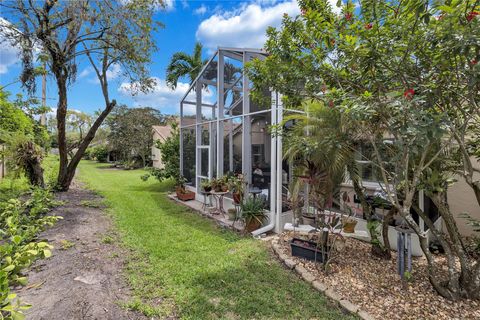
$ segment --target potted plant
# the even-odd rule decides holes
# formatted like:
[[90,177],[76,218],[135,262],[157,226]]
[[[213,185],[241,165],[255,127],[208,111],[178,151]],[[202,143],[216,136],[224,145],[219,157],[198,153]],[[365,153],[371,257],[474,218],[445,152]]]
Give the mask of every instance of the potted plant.
[[220,181],[220,186],[221,192],[228,192],[229,182],[229,177],[226,175],[219,179]]
[[244,200],[241,206],[242,217],[245,223],[245,232],[251,232],[261,227],[261,226],[266,220],[267,216],[264,210],[264,203],[262,199],[257,197],[249,197]]
[[184,177],[180,177],[177,182],[176,193],[178,199],[183,201],[194,200],[195,198],[195,193],[191,191],[187,190],[186,191],[185,184],[186,180]]
[[211,186],[213,190],[213,191],[217,192],[221,192],[222,186],[221,181],[219,179],[213,178],[211,181]]
[[348,214],[347,216],[343,216],[342,218],[343,232],[348,233],[354,233],[355,231],[355,226],[356,226],[358,222],[353,216],[353,212],[351,208],[347,206]]
[[316,227],[316,221],[317,223],[316,217],[314,212],[315,208],[308,206],[305,211],[302,212],[302,219],[304,224]]
[[239,174],[235,176],[231,176],[229,180],[229,187],[232,192],[233,199],[235,204],[240,204],[243,198],[245,182],[242,174]]
[[210,192],[212,189],[212,185],[211,181],[205,180],[207,181],[203,181],[201,184],[202,189],[206,192]]

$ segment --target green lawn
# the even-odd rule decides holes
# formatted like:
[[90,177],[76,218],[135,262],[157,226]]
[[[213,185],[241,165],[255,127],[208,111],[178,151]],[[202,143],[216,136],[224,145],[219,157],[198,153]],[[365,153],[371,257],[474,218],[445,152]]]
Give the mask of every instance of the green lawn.
[[178,204],[174,203],[167,198],[165,192],[171,185],[151,179],[146,183],[139,178],[145,172],[112,170],[93,162],[83,161],[79,167],[80,179],[104,196],[120,232],[123,243],[133,252],[128,264],[127,273],[136,297],[128,306],[140,310],[148,315],[167,315],[173,312],[184,319],[337,319],[346,317],[342,311],[328,302],[325,297],[313,289],[290,271],[286,270],[270,254],[263,242],[249,238],[242,238],[231,232],[222,230],[212,222]]

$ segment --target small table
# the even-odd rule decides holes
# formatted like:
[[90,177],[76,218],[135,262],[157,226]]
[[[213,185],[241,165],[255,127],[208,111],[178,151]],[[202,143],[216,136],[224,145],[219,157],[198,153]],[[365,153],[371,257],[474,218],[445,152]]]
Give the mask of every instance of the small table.
[[262,193],[262,190],[261,189],[254,187],[256,188],[253,188],[249,189],[249,192],[251,195],[252,193],[255,199],[257,195]]
[[[206,210],[208,206],[211,207],[212,207],[212,199],[211,201],[212,192],[210,191],[202,191],[200,192],[203,196],[202,210]],[[209,205],[207,205],[207,198],[209,201]]]
[[[224,197],[228,192],[228,191],[224,192],[211,192],[211,194],[214,198],[216,203],[216,209],[211,213],[218,214],[224,214],[226,213],[224,209],[223,201]],[[216,212],[216,213],[213,212],[217,211]]]

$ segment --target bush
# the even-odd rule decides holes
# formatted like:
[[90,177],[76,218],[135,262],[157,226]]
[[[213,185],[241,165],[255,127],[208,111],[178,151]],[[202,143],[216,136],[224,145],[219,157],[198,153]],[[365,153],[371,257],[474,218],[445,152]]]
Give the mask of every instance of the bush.
[[22,201],[17,198],[11,199],[7,201],[0,202],[0,292],[0,319],[19,319],[23,318],[21,310],[30,307],[22,304],[17,298],[15,294],[10,293],[9,288],[12,285],[27,285],[27,279],[21,272],[28,267],[37,259],[50,257],[52,247],[47,242],[41,241],[35,241],[37,234],[42,231],[48,226],[52,225],[61,217],[53,216],[47,216],[46,214],[54,204],[52,193],[48,190],[37,188],[33,190],[30,198],[26,201]]
[[109,153],[107,146],[100,145],[98,146],[92,147],[90,152],[89,153],[90,159],[95,160],[99,162],[107,162]]

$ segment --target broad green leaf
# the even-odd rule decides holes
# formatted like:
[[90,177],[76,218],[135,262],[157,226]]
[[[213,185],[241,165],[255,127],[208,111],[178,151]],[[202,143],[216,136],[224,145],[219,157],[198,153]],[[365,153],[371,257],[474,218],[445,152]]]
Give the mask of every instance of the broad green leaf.
[[15,265],[11,264],[9,265],[3,269],[3,271],[8,272],[9,272],[15,269]]
[[50,250],[45,249],[44,251],[43,249],[43,253],[46,258],[52,257],[51,256],[52,254]]

